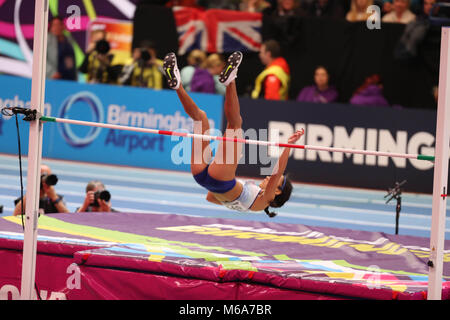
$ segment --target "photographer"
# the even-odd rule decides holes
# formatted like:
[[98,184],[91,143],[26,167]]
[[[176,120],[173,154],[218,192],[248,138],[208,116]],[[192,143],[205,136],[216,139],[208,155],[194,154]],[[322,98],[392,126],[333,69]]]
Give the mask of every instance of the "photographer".
[[111,63],[113,59],[113,55],[109,53],[110,51],[110,44],[104,39],[99,39],[95,44],[95,46],[92,51],[88,51],[82,64],[79,69],[83,73],[87,74],[87,79],[86,79],[88,83],[115,83],[113,69]]
[[111,206],[110,200],[111,196],[109,192],[105,188],[104,184],[97,180],[93,180],[88,183],[86,187],[86,194],[85,199],[82,206],[75,211],[78,212],[116,212]]
[[[56,176],[51,173],[51,169],[46,165],[41,165],[41,183],[40,194],[39,207],[40,211],[42,210],[44,214],[59,213],[65,213],[69,212],[63,200],[63,196],[56,193],[55,186],[58,180]],[[25,212],[26,198],[24,194],[23,201],[19,198],[14,201],[16,205],[14,211],[14,216],[20,215]],[[23,211],[22,208],[22,202],[23,204]]]
[[162,89],[164,84],[163,79],[162,67],[163,61],[157,58],[157,54],[154,44],[148,41],[143,41],[139,48],[134,48],[132,61],[125,65],[119,78],[119,84],[137,87],[141,87],[157,89]]

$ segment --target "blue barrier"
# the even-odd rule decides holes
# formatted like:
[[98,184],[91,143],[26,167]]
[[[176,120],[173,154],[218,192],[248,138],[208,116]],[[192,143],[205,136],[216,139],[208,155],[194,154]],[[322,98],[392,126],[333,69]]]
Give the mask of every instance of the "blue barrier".
[[[192,131],[192,121],[184,111],[175,92],[171,90],[157,90],[96,84],[82,84],[68,81],[48,80],[46,84],[46,95],[43,113],[47,116],[122,125],[174,131],[179,130]],[[48,123],[44,125],[43,157],[162,169],[187,171],[190,167],[188,161],[173,161],[173,154],[178,138],[165,136],[122,131],[117,130]],[[16,106],[21,107],[30,107],[31,80],[22,78],[2,75],[0,79],[0,107]],[[221,129],[223,109],[223,97],[218,95],[192,93],[191,97],[208,115],[212,128]],[[15,120],[2,116],[0,120],[0,152],[14,154],[18,153]],[[28,125],[20,120],[20,130],[23,154],[28,152]],[[184,159],[190,159],[190,147],[185,149],[189,154],[175,155]]]

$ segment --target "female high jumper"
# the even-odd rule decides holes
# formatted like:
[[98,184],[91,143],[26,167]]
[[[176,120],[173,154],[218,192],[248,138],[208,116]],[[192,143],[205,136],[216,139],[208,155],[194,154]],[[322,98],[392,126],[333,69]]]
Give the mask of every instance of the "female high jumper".
[[[269,211],[269,207],[281,207],[290,197],[292,190],[291,182],[284,173],[288,160],[290,148],[285,148],[273,170],[272,175],[265,178],[258,186],[251,181],[242,181],[235,176],[242,149],[242,143],[220,141],[216,153],[213,159],[209,141],[192,142],[191,171],[196,182],[208,190],[207,201],[238,211],[260,211],[264,210],[269,217],[273,217],[277,214]],[[224,108],[227,121],[227,127],[223,137],[238,138],[242,137],[242,121],[236,88],[235,79],[237,75],[237,71],[243,56],[241,52],[235,52],[228,59],[226,65],[218,80],[226,86]],[[186,112],[194,121],[194,134],[205,134],[210,128],[206,113],[197,106],[182,86],[175,53],[168,53],[164,59],[163,68],[170,88],[175,90]],[[299,140],[304,133],[303,129],[296,132],[288,139],[288,143],[292,144]]]

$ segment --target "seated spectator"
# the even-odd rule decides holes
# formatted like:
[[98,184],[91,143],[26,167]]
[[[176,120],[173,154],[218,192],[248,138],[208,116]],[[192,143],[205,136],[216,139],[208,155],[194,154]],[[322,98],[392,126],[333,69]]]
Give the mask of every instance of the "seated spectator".
[[92,180],[87,184],[86,189],[86,194],[85,199],[81,207],[77,208],[76,212],[117,212],[111,206],[110,200],[111,196],[109,192],[105,188],[104,184],[100,181],[96,180]]
[[352,0],[351,3],[350,11],[348,12],[346,16],[346,20],[350,22],[356,22],[367,21],[367,20],[370,15],[371,14],[367,12],[367,8],[371,5],[373,5],[373,0]]
[[299,16],[304,15],[304,11],[303,10],[300,6],[300,1],[298,0],[278,0],[278,3],[276,11],[275,11],[277,16]]
[[125,65],[119,78],[119,84],[128,85],[136,87],[141,87],[157,89],[163,89],[163,78],[162,67],[163,61],[157,58],[157,54],[155,46],[151,41],[143,41],[139,47],[134,49],[132,60]]
[[366,78],[364,82],[355,92],[350,100],[350,104],[358,105],[373,106],[389,106],[389,104],[384,97],[382,92],[383,88],[380,76],[375,74]]
[[65,28],[63,20],[58,17],[53,17],[50,23],[50,27],[47,42],[47,57],[46,74],[47,78],[69,80],[77,80],[77,74],[74,51],[71,44],[65,36],[64,33]]
[[184,67],[180,70],[181,81],[186,91],[190,91],[191,89],[190,87],[192,78],[195,72],[196,68],[200,67],[201,66],[205,63],[207,56],[207,54],[203,51],[198,49],[194,49],[188,54],[187,61],[188,65]]
[[[41,177],[41,181],[39,203],[39,209],[40,213],[48,214],[57,213],[65,213],[69,212],[63,200],[63,196],[56,193],[55,186],[57,182],[57,177],[53,175],[49,166],[42,164],[40,169]],[[20,215],[25,212],[26,208],[26,195],[24,195],[23,200],[19,198],[14,201],[15,207],[13,214],[15,216]]]
[[241,11],[252,12],[262,12],[267,9],[271,7],[270,3],[264,0],[243,0],[240,5],[240,9]]
[[336,19],[344,19],[345,15],[344,9],[338,0],[314,0],[308,5],[304,6],[308,16],[315,17],[320,17]]
[[402,60],[406,60],[414,58],[418,55],[418,51],[419,47],[424,41],[429,31],[430,27],[430,23],[428,18],[431,12],[432,7],[435,3],[435,0],[423,0],[423,8],[421,12],[416,16],[416,20],[411,22],[407,24],[397,46],[395,48],[394,55],[396,59]]
[[214,78],[212,74],[210,73],[206,67],[206,62],[205,64],[196,68],[193,76],[191,82],[190,90],[193,92],[210,93],[212,94],[216,92],[215,87]]
[[283,48],[287,48],[289,49],[298,45],[301,41],[300,37],[301,33],[301,23],[305,13],[303,9],[299,4],[299,0],[278,0],[277,6],[275,8],[271,7],[264,12],[263,34],[265,39],[277,39],[277,41]]
[[242,0],[225,0],[227,1],[221,0],[197,0],[197,5],[198,5],[206,9],[222,9],[233,10],[237,10],[241,9],[239,7]]
[[225,66],[225,62],[222,56],[218,54],[212,54],[207,57],[205,63],[201,66],[197,67],[191,81],[191,92],[215,93],[225,95],[226,88],[223,84],[219,82],[219,76],[221,72]]
[[[423,0],[411,0],[410,5],[410,10],[414,13],[416,14],[420,13],[422,5],[423,5]],[[393,9],[393,0],[382,0],[381,4],[379,5],[383,8],[382,9],[383,14],[386,14],[392,11]]]
[[382,21],[382,22],[389,23],[398,23],[407,24],[415,20],[416,18],[415,14],[411,12],[409,8],[410,6],[410,0],[393,0],[392,11],[383,16]]
[[306,87],[302,89],[297,98],[297,101],[309,102],[322,103],[328,103],[336,101],[338,97],[338,93],[335,87],[329,85],[329,76],[328,72],[326,68],[322,66],[318,66],[315,70],[314,76],[314,80],[315,84],[311,86]]
[[222,55],[218,54],[212,54],[210,55],[209,55],[206,61],[206,66],[211,75],[213,76],[215,85],[215,93],[223,95],[225,95],[226,89],[226,88],[219,80],[219,76],[221,72],[225,67],[225,61]]
[[421,6],[421,7],[416,17],[417,20],[427,20],[430,15],[431,15],[431,11],[436,2],[436,0],[423,0]]
[[86,53],[85,59],[79,69],[83,73],[87,74],[87,83],[114,83],[113,76],[111,68],[111,62],[113,58],[113,55],[109,53],[110,49],[109,43],[106,40],[102,39],[96,42],[94,50]]
[[277,41],[273,40],[268,40],[263,42],[259,55],[261,61],[266,67],[257,77],[255,81],[255,87],[251,94],[252,98],[255,99],[262,97],[268,100],[287,100],[290,82],[290,69],[288,63],[281,55],[281,48]]

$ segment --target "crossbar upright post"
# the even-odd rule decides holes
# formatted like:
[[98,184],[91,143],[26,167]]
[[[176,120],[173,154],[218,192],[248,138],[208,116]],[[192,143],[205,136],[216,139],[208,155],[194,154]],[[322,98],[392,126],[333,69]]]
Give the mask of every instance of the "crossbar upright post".
[[446,209],[446,200],[448,177],[449,154],[450,132],[450,77],[450,28],[442,27],[441,44],[440,69],[437,118],[435,152],[434,179],[432,205],[432,217],[430,241],[429,275],[428,278],[428,291],[427,298],[430,300],[440,300],[442,295],[443,255],[445,239]]
[[[30,300],[34,298],[36,265],[36,258],[38,223],[38,217],[40,190],[40,166],[42,154],[42,124],[38,117],[36,120],[30,122],[29,135],[28,160],[27,185],[25,207],[23,256],[21,286],[21,300]],[[33,57],[31,99],[31,109],[41,113],[44,108],[46,65],[48,18],[48,0],[35,0],[34,32]]]

